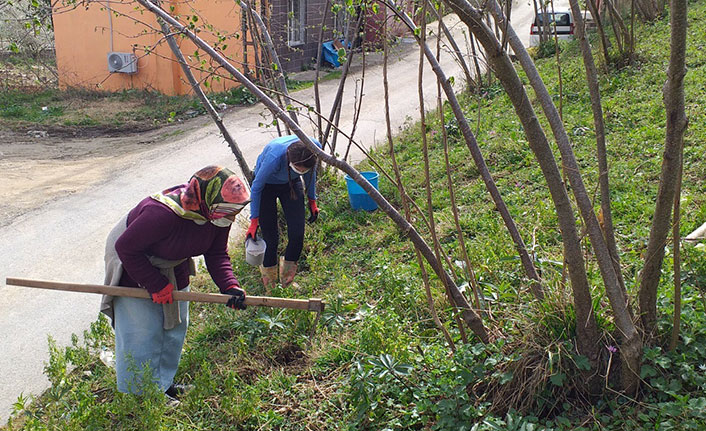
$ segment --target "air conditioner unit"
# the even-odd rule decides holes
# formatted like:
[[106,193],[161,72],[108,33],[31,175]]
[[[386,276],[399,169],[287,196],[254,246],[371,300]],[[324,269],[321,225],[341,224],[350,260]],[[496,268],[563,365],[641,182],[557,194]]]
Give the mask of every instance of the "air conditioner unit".
[[108,71],[112,73],[137,73],[137,59],[135,55],[131,53],[109,52],[107,56],[108,64]]

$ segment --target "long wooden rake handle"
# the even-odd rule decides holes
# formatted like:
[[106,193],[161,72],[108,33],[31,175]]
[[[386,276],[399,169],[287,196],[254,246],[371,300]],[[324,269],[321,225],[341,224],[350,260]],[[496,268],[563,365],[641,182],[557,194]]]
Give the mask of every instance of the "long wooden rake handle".
[[[69,283],[8,277],[5,281],[7,285],[75,292],[104,294],[114,296],[151,299],[151,296],[147,290],[140,288],[100,285]],[[253,296],[247,295],[244,303],[248,306],[257,306],[303,310],[318,312],[323,312],[325,305],[321,298],[295,299],[271,297]],[[232,295],[196,292],[184,292],[175,290],[172,295],[176,301],[184,301],[226,304]]]

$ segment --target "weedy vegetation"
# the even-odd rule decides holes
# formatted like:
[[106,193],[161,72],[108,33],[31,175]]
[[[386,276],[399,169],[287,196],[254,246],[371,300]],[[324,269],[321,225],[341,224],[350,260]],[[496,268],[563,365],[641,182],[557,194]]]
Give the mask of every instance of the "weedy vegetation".
[[[671,351],[666,338],[644,348],[638,395],[629,398],[617,391],[617,330],[610,314],[596,265],[585,246],[588,273],[593,289],[593,308],[602,338],[601,360],[608,364],[601,393],[592,393],[586,385],[587,358],[577,353],[573,304],[562,260],[561,239],[546,187],[512,107],[499,87],[491,86],[463,100],[468,119],[480,117],[477,136],[497,184],[521,230],[546,286],[543,303],[533,297],[513,246],[470,158],[453,116],[447,111],[445,126],[451,140],[450,157],[462,228],[480,290],[480,314],[493,326],[493,342],[484,345],[460,329],[452,316],[445,323],[457,345],[452,353],[431,318],[413,246],[383,213],[351,211],[343,179],[329,170],[322,173],[319,188],[321,217],[306,230],[305,250],[296,284],[273,293],[288,297],[323,296],[328,306],[315,329],[315,316],[305,312],[254,309],[238,312],[210,305],[191,304],[191,325],[176,380],[196,385],[177,408],[169,408],[154,387],[141,397],[116,393],[114,372],[98,358],[113,347],[110,328],[102,318],[69,347],[59,348],[50,342],[51,357],[45,371],[53,387],[36,400],[20,396],[6,430],[87,430],[91,429],[248,430],[412,429],[429,430],[706,430],[706,248],[687,244],[682,251],[682,322],[680,343]],[[629,292],[637,289],[658,184],[665,123],[661,91],[668,59],[668,19],[636,27],[638,63],[601,75],[617,240]],[[683,236],[706,220],[706,133],[704,113],[706,98],[705,2],[690,3],[686,90],[690,126],[686,135],[681,227]],[[578,47],[570,43],[561,50],[564,120],[590,190],[598,186],[589,97]],[[463,280],[464,272],[447,189],[438,116],[426,118],[431,160],[432,203],[442,248],[458,266],[458,277]],[[394,139],[406,191],[425,209],[420,126],[411,125]],[[667,253],[659,293],[659,334],[669,334],[673,299],[672,252]],[[240,241],[233,243],[233,266],[248,292],[260,295],[258,270],[245,264]],[[538,67],[552,94],[559,95],[554,58],[538,59]],[[433,300],[438,310],[449,310],[442,284],[433,279]],[[401,204],[396,187],[381,177],[380,192],[396,205]],[[194,281],[194,290],[216,291],[204,270]],[[391,169],[386,150],[372,153],[383,168]],[[466,294],[470,296],[470,280],[465,280]]]
[[[149,130],[160,126],[194,117],[206,113],[198,98],[191,96],[167,96],[157,92],[145,90],[129,90],[113,93],[76,89],[60,90],[56,88],[36,88],[29,90],[9,88],[0,91],[0,124],[15,130],[42,127],[52,130],[95,131],[102,130],[117,133]],[[216,106],[249,105],[256,103],[254,96],[245,89],[239,87],[227,92],[211,94],[210,98]]]
[[[149,130],[205,114],[206,110],[197,97],[190,95],[168,96],[151,90],[126,90],[113,93],[75,88],[60,90],[54,81],[40,81],[13,63],[13,56],[0,61],[0,70],[11,77],[16,75],[25,77],[0,81],[0,126],[13,130],[24,130],[41,128],[59,133],[70,132],[74,136],[84,134],[115,134]],[[248,106],[258,102],[257,97],[242,85],[227,91],[209,93],[208,98],[218,111],[235,106]],[[287,80],[292,90],[310,87],[314,84],[309,81]],[[322,80],[334,79],[339,72],[331,72],[322,76]],[[35,69],[46,71],[45,66],[34,64]]]

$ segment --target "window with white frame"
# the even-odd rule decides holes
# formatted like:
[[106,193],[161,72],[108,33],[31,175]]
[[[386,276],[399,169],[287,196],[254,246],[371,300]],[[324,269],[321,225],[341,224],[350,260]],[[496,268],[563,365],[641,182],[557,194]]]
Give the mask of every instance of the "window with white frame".
[[288,0],[288,46],[294,46],[304,44],[305,40],[305,28],[306,6],[306,0]]

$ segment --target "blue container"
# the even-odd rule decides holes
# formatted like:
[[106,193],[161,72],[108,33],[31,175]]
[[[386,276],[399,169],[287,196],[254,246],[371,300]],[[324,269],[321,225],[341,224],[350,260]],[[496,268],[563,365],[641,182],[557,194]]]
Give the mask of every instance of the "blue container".
[[323,60],[331,65],[335,68],[342,66],[338,59],[338,52],[333,45],[333,41],[329,41],[322,44],[322,48]]
[[[350,176],[346,175],[345,178],[351,207],[355,210],[361,210],[372,211],[377,209],[378,207],[376,203],[361,186],[356,183]],[[377,191],[378,187],[378,183],[379,173],[372,171],[367,172],[361,172],[361,174]]]

